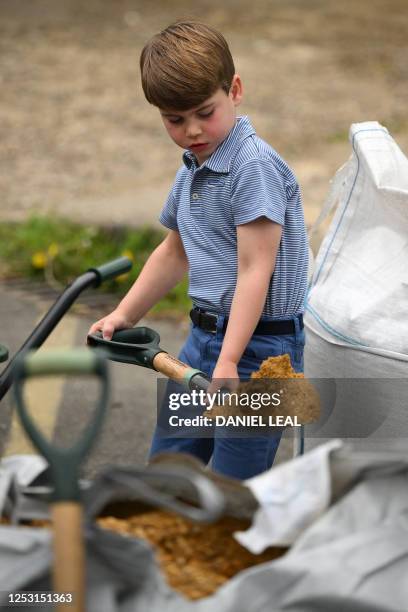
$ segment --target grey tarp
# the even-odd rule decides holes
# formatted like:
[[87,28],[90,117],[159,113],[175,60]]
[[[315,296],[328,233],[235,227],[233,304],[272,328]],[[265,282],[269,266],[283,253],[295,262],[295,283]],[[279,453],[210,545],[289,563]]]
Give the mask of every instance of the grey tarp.
[[[171,612],[239,612],[284,611],[299,612],[337,610],[354,612],[399,611],[407,609],[408,593],[408,459],[397,453],[363,453],[344,448],[333,452],[329,459],[334,502],[324,515],[307,528],[284,557],[242,572],[228,582],[214,595],[197,602],[189,602],[168,587],[154,562],[150,547],[139,540],[101,531],[91,523],[86,527],[87,557],[87,612],[161,612],[165,609]],[[0,528],[0,591],[20,589],[46,590],[51,588],[49,574],[50,560],[49,531],[5,526]],[[98,489],[92,491],[92,507],[97,507]]]

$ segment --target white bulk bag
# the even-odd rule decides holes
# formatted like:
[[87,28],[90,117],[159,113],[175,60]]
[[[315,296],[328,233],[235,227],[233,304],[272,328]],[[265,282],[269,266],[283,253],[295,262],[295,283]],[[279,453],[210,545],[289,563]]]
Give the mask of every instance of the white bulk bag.
[[[385,128],[376,121],[351,125],[350,137],[353,153],[350,159],[336,174],[327,200],[313,231],[317,228],[328,214],[335,209],[334,217],[317,255],[308,293],[305,320],[306,333],[305,372],[309,378],[330,377],[336,378],[373,379],[366,384],[340,385],[335,408],[323,435],[353,437],[353,427],[360,432],[371,419],[374,431],[366,446],[386,447],[408,437],[408,396],[404,395],[407,388],[402,381],[396,380],[394,385],[386,384],[382,379],[407,379],[408,371],[408,160]],[[306,441],[306,446],[315,446],[316,439]],[[384,422],[380,429],[375,427],[379,420]]]

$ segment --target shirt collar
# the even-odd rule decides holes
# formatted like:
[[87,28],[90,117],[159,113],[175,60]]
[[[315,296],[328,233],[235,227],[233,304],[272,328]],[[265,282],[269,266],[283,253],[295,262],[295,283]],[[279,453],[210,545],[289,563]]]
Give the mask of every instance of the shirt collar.
[[[235,124],[228,135],[207,160],[202,165],[215,172],[222,173],[228,173],[230,168],[231,159],[242,141],[256,133],[247,116],[238,117]],[[188,150],[183,153],[183,161],[187,168],[190,168],[197,163],[194,154]]]

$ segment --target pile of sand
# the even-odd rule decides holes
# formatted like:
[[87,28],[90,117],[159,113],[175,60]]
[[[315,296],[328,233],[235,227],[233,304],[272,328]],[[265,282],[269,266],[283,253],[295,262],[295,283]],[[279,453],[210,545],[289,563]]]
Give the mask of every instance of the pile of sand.
[[235,531],[246,530],[250,525],[250,521],[229,517],[225,517],[213,524],[198,524],[168,511],[155,510],[136,514],[127,518],[117,518],[112,516],[102,517],[97,520],[100,527],[123,534],[147,540],[155,550],[157,561],[169,585],[189,599],[198,599],[212,594],[224,583],[237,573],[249,567],[272,560],[284,554],[286,548],[270,548],[259,555],[252,554],[235,540],[232,535]]
[[[232,416],[253,414],[269,416],[297,417],[297,422],[303,424],[316,422],[320,416],[320,398],[315,388],[309,381],[305,379],[304,374],[295,372],[292,367],[289,354],[266,358],[263,362],[258,371],[252,373],[249,381],[240,383],[235,391],[228,396],[222,405],[215,406],[212,410],[206,412],[206,416],[213,418],[219,415],[226,416]],[[259,402],[260,394],[279,397],[279,405],[274,405],[263,406],[258,409],[254,410],[255,399]],[[241,401],[242,396],[249,397],[248,405],[243,405]]]

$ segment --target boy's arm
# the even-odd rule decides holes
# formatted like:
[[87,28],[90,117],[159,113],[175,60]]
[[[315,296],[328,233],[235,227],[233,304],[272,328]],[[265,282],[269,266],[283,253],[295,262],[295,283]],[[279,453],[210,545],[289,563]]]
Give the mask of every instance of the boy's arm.
[[146,314],[148,310],[171,290],[181,280],[188,270],[188,262],[180,236],[178,231],[170,230],[167,236],[151,254],[135,282],[129,291],[119,304],[117,309],[135,323]]
[[238,265],[237,282],[232,303],[228,324],[220,354],[212,378],[238,378],[237,365],[248,343],[259,320],[264,306],[271,277],[274,270],[276,258],[281,238],[282,230],[281,225],[271,221],[264,216],[249,223],[237,226],[238,258]]
[[115,330],[133,326],[145,315],[147,311],[165,295],[181,280],[188,270],[188,262],[182,242],[178,231],[171,230],[166,237],[150,255],[138,277],[128,292],[113,312],[93,324],[88,333],[94,333],[101,329],[105,338],[110,339]]

